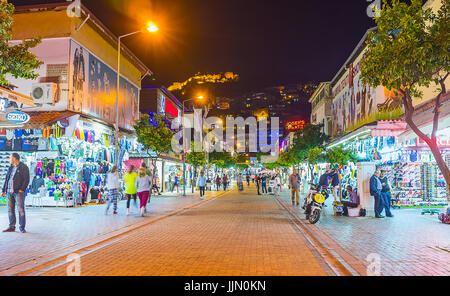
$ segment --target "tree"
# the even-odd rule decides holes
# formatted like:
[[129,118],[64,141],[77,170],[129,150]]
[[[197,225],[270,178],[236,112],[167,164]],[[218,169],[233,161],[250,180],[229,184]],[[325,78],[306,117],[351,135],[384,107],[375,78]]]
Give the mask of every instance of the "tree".
[[209,154],[210,159],[210,163],[214,164],[219,168],[229,168],[233,166],[234,164],[233,158],[230,152],[217,152],[215,151]]
[[240,170],[244,170],[248,168],[249,166],[247,162],[247,158],[245,154],[239,153],[233,157],[233,159],[234,165]]
[[170,123],[163,115],[157,114],[151,115],[147,114],[143,114],[140,119],[135,122],[134,128],[136,132],[138,142],[142,144],[145,150],[150,154],[150,150],[156,153],[157,157],[152,159],[153,166],[156,168],[156,160],[160,157],[162,153],[169,153],[171,150],[171,141],[174,134],[172,130],[169,127]]
[[[332,165],[336,164],[340,166],[346,165],[348,162],[353,161],[351,162],[356,162],[358,158],[357,157],[353,152],[353,151],[349,149],[346,149],[341,145],[326,150],[326,154],[324,160]],[[340,199],[342,199],[342,190],[341,185],[342,187],[341,179],[339,179],[339,185]]]
[[308,156],[310,150],[314,148],[322,148],[329,139],[327,135],[323,133],[323,124],[315,125],[311,124],[307,124],[303,130],[296,132],[293,145],[291,149],[294,157],[297,161],[297,163],[304,162]]
[[[361,73],[362,81],[373,87],[383,86],[394,91],[401,97],[404,110],[404,118],[410,127],[429,147],[446,181],[448,189],[450,191],[450,171],[444,160],[437,143],[437,133],[439,126],[439,119],[442,96],[447,93],[445,83],[449,75],[450,67],[450,21],[449,16],[450,0],[442,0],[442,5],[438,12],[434,13],[431,9],[423,9],[421,0],[411,0],[411,6],[398,0],[393,0],[390,6],[386,0],[378,16],[373,17],[378,27],[377,32],[369,32],[367,43],[367,52],[361,63]],[[416,109],[413,103],[413,97],[422,98],[421,87],[430,87],[432,84],[438,87],[438,93],[434,101],[433,130],[429,136],[419,128],[413,120]]]
[[[197,169],[206,165],[206,152],[192,152],[192,151],[188,153],[186,159],[187,163],[194,167],[194,179],[197,175]],[[192,194],[194,191],[194,186],[190,186],[192,187]],[[190,146],[193,147],[193,144]]]
[[29,52],[29,49],[36,47],[41,41],[40,37],[24,41],[20,44],[12,46],[8,43],[12,38],[13,15],[15,10],[14,5],[9,3],[5,0],[0,0],[0,85],[8,85],[9,83],[6,79],[6,75],[9,74],[16,78],[32,79],[33,80],[37,79],[39,75],[33,71],[39,68],[42,64],[35,55]]
[[322,162],[326,162],[325,161],[324,149],[320,148],[314,148],[309,151],[307,158],[311,175],[311,179],[312,183],[314,181],[313,172],[314,166]]

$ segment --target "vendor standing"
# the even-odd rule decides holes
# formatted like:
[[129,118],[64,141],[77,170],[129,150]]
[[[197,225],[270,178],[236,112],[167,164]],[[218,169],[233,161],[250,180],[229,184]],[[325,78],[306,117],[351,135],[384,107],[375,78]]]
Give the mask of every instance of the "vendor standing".
[[380,180],[382,185],[381,196],[382,197],[385,211],[387,217],[393,217],[390,207],[391,207],[391,197],[392,199],[391,190],[391,186],[385,171],[383,170],[382,169],[380,176]]

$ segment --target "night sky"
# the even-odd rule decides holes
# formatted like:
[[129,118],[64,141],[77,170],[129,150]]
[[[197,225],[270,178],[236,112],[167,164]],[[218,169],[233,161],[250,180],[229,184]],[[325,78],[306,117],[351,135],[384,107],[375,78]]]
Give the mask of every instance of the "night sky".
[[[311,81],[328,81],[332,79],[364,34],[367,29],[374,26],[374,22],[366,16],[366,8],[370,3],[365,0],[311,0],[307,1],[297,0],[260,1],[254,0],[82,0],[83,4],[87,7],[116,34],[124,34],[140,29],[148,19],[154,20],[161,29],[157,35],[143,34],[127,38],[124,42],[156,74],[156,83],[145,79],[144,84],[156,84],[168,86],[175,81],[183,81],[197,72],[214,73],[231,71],[240,74],[240,82],[228,86],[230,91],[237,92],[253,91],[266,87],[284,84]],[[26,0],[11,1],[16,5],[56,2],[64,1]]]

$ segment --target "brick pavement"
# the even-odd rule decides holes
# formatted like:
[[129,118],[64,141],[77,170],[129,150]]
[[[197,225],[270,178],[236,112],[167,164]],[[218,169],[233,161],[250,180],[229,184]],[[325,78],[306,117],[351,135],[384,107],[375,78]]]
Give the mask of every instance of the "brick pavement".
[[[81,272],[84,276],[107,275],[151,275],[186,276],[273,276],[327,275],[327,273],[308,247],[303,239],[273,200],[267,197],[258,197],[251,191],[243,194],[229,193],[199,207],[194,208],[160,222],[152,224],[134,231],[125,237],[81,257]],[[43,275],[65,275],[67,266],[62,265],[49,271]]]
[[[84,243],[88,242],[132,228],[137,225],[162,217],[180,209],[198,204],[200,200],[197,194],[184,197],[167,196],[153,197],[148,207],[149,211],[147,217],[141,217],[137,215],[139,209],[131,207],[132,214],[126,217],[126,201],[118,202],[119,214],[113,216],[110,208],[110,215],[104,216],[105,205],[79,207],[81,208],[27,208],[27,234],[22,234],[17,231],[13,233],[0,233],[0,274],[9,274],[8,269],[49,257],[67,250],[75,250]],[[7,228],[8,224],[7,208],[3,205],[0,209],[0,220],[3,225],[1,229]],[[208,199],[216,195],[215,191],[206,194]]]
[[[332,197],[330,197],[325,213],[317,224],[308,226],[315,232],[321,232],[334,241],[343,249],[361,262],[367,265],[366,259],[369,254],[379,254],[381,261],[381,274],[389,276],[405,275],[412,276],[450,276],[450,227],[438,221],[437,216],[421,215],[421,210],[413,209],[399,209],[393,210],[394,218],[377,219],[370,217],[334,217],[332,210]],[[292,208],[289,195],[285,191],[282,195],[282,199]],[[299,217],[304,218],[303,209],[295,207]],[[305,224],[309,225],[306,219]]]

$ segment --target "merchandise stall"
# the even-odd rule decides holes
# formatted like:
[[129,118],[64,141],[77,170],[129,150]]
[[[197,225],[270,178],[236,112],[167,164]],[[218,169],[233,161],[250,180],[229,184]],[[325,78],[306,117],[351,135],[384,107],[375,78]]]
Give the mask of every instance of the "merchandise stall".
[[[107,174],[110,170],[115,159],[114,139],[112,137],[113,132],[110,127],[80,119],[76,123],[72,129],[68,126],[59,122],[43,128],[27,129],[8,129],[0,130],[0,169],[2,173],[0,177],[0,184],[3,184],[9,164],[10,155],[15,152],[19,154],[22,161],[30,168],[30,185],[27,191],[26,206],[62,206],[67,207],[86,204],[87,203],[96,204],[105,203],[107,191],[104,187]],[[128,152],[134,148],[136,144],[132,139],[123,136],[120,143],[123,153],[123,160],[128,159]]]

